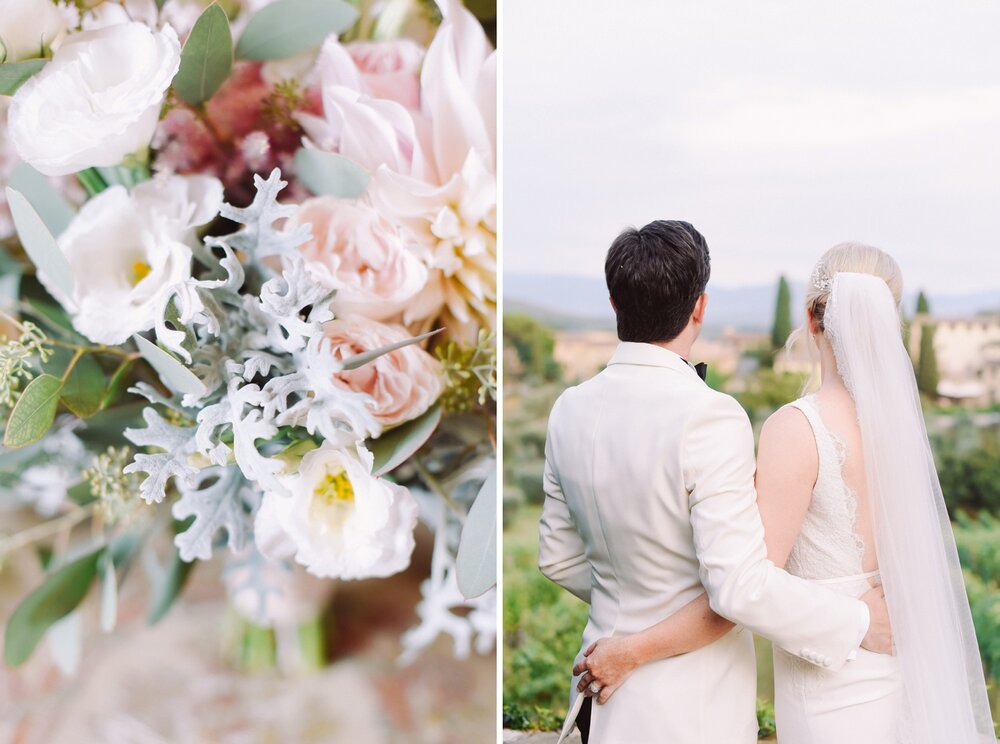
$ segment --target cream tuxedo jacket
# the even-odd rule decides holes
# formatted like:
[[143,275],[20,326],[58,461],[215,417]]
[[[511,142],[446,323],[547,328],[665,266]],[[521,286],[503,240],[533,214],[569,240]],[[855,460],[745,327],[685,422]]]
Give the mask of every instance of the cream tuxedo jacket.
[[600,637],[637,632],[667,617],[707,589],[713,610],[738,624],[727,636],[697,651],[645,665],[634,672],[607,704],[593,706],[591,744],[756,744],[756,668],[751,630],[810,662],[837,670],[856,648],[869,620],[864,604],[787,574],[767,560],[763,529],[756,503],[754,444],[750,421],[735,399],[710,389],[681,357],[654,344],[622,343],[607,368],[595,377],[563,393],[550,415],[546,447],[545,500],[540,526],[539,567],[545,575],[591,605],[580,652]]

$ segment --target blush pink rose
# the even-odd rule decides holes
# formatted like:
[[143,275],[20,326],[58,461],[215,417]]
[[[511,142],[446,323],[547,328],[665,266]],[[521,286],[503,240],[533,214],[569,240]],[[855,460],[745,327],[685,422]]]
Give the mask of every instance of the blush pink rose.
[[[372,397],[375,406],[374,415],[386,428],[414,419],[428,410],[437,400],[443,391],[442,370],[440,362],[417,345],[410,345],[384,355],[358,369],[341,371],[335,375],[335,383],[353,391],[365,393]],[[404,327],[396,325],[386,325],[361,316],[347,316],[324,323],[324,334],[330,341],[330,351],[338,360],[405,340],[411,336]]]
[[373,97],[393,100],[412,110],[418,109],[420,105],[420,90],[419,73],[425,50],[413,40],[404,38],[390,41],[378,41],[372,42],[362,41],[349,43],[345,47],[360,72],[368,91]]
[[428,270],[423,262],[405,245],[398,229],[369,205],[358,201],[325,196],[305,200],[290,225],[311,224],[313,238],[298,249],[310,263],[314,275],[329,288],[337,291],[331,305],[335,314],[359,314],[377,320],[384,321],[398,318],[410,302],[424,287],[428,278]]

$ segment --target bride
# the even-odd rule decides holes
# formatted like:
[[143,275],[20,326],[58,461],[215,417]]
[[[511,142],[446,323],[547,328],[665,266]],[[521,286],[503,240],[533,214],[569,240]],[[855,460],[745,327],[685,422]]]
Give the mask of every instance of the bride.
[[[902,341],[900,315],[902,276],[894,259],[876,248],[847,242],[830,249],[815,267],[806,296],[807,323],[798,333],[808,333],[819,352],[822,378],[819,390],[784,407],[768,419],[760,435],[756,484],[770,560],[793,574],[855,597],[878,584],[883,587],[893,629],[895,655],[880,655],[859,648],[856,658],[835,674],[775,647],[774,662],[776,720],[780,744],[968,744],[995,741],[982,668],[957,554],[925,430],[912,364]],[[679,636],[687,639],[686,650],[718,639],[724,621],[707,610],[701,613],[682,612],[631,636],[600,639],[573,672],[584,675],[579,687],[584,694],[601,687],[597,702],[604,703],[638,665],[669,656]]]

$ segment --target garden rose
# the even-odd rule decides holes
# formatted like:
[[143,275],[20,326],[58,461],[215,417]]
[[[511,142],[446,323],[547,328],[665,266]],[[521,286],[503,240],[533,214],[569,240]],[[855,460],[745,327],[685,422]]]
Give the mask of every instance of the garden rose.
[[332,36],[322,46],[313,68],[322,88],[341,86],[374,98],[392,100],[411,110],[419,110],[420,100],[419,73],[425,50],[413,40],[405,38],[385,41],[359,41],[343,44]]
[[68,30],[70,10],[64,8],[59,8],[50,0],[0,0],[0,62],[12,62],[41,57]]
[[127,340],[132,334],[150,329],[163,311],[168,291],[172,286],[189,277],[195,226],[209,222],[217,212],[222,198],[222,185],[212,177],[160,176],[135,187],[131,194],[122,186],[112,186],[85,203],[58,240],[58,245],[70,264],[74,280],[73,297],[67,297],[41,273],[40,278],[47,288],[69,311],[76,329],[95,343],[118,344]]
[[426,267],[404,244],[397,228],[382,217],[369,205],[355,201],[325,196],[310,199],[303,203],[291,221],[292,226],[309,223],[312,227],[312,239],[299,248],[313,272],[326,286],[337,291],[331,306],[336,314],[359,313],[379,321],[398,317],[412,298],[424,288],[428,274]]
[[257,548],[270,559],[292,558],[314,575],[327,578],[358,579],[389,576],[405,569],[409,564],[414,545],[413,532],[417,523],[418,509],[414,496],[405,488],[372,475],[373,455],[361,445],[353,449],[338,449],[327,443],[303,455],[296,475],[287,477],[288,497],[266,492],[255,518],[254,530]]
[[156,127],[165,93],[179,66],[180,46],[175,32],[169,25],[156,32],[142,23],[130,22],[73,34],[62,43],[51,61],[15,93],[9,113],[9,133],[12,144],[21,158],[46,175],[64,175],[95,166],[112,166],[148,145]]
[[[426,351],[415,345],[410,345],[384,355],[357,369],[340,371],[334,376],[337,383],[351,390],[368,394],[374,401],[374,417],[385,427],[391,427],[420,416],[434,404],[443,391],[441,364]],[[360,316],[341,317],[323,324],[324,335],[330,341],[329,350],[336,358],[341,359],[406,340],[410,335],[403,327],[382,324]]]
[[344,48],[356,66],[365,91],[376,98],[393,100],[409,109],[418,110],[420,103],[419,73],[425,50],[411,39],[403,38],[387,41],[360,41],[347,44]]

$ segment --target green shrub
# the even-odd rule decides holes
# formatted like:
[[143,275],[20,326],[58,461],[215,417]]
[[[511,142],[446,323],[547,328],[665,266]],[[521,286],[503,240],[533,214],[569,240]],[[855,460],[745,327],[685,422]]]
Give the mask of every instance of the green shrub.
[[567,711],[572,664],[579,648],[588,613],[588,606],[541,575],[537,567],[537,509],[523,508],[511,521],[504,535],[503,641],[504,645],[504,707],[505,727],[558,730]]
[[528,460],[510,462],[505,469],[505,483],[521,493],[525,502],[532,504],[540,505],[544,500],[543,480],[544,470],[544,459],[532,459]]
[[528,379],[543,380],[557,380],[561,375],[561,369],[553,357],[555,341],[552,331],[529,316],[518,314],[505,314],[503,318],[503,329],[504,345],[514,350],[521,364],[523,376]]
[[954,530],[959,557],[963,567],[966,587],[980,651],[987,677],[992,678],[1000,674],[1000,583],[1000,519],[990,513],[982,512],[975,517],[959,513]]
[[772,369],[762,367],[746,379],[744,389],[734,393],[734,396],[747,412],[752,421],[760,421],[782,406],[800,397],[805,378],[803,375],[777,372]]
[[774,705],[770,701],[758,700],[756,710],[758,722],[758,738],[766,738],[775,735],[776,729]]
[[969,446],[961,440],[970,438],[961,433],[948,437],[935,437],[934,442],[937,459],[937,468],[946,504],[953,517],[959,509],[988,510],[994,513],[1000,513],[1000,437],[996,428],[975,431],[975,442]]

